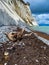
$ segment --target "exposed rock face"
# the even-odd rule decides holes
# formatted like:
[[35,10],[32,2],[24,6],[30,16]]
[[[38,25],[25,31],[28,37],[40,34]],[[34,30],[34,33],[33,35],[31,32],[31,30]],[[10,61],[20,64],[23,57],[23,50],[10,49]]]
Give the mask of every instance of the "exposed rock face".
[[[16,23],[14,19],[10,16],[9,15],[1,3],[0,1],[0,26],[7,25],[16,25]],[[16,19],[16,21],[17,21],[17,20]]]
[[[12,21],[12,22],[10,22],[11,23],[15,22],[14,25],[17,24],[18,21],[24,22],[30,25],[37,25],[37,23],[36,23],[35,19],[32,17],[31,11],[30,11],[29,4],[25,3],[23,0],[2,0],[0,1],[0,8],[1,10],[0,10],[0,13],[3,12],[4,15],[2,15],[2,17],[3,19],[0,20]],[[9,22],[5,24],[9,24]],[[4,10],[4,11],[3,11]],[[1,15],[0,15],[1,16]],[[12,17],[12,18],[11,18]],[[12,19],[13,19],[13,20]],[[3,22],[3,21],[2,22]],[[16,21],[16,22],[15,21]]]
[[[12,7],[18,14],[25,22],[31,24],[32,26],[32,22],[35,22],[35,20],[32,16],[29,6],[29,4],[24,2],[23,0],[12,0],[10,1],[8,0],[8,2]],[[36,23],[35,25],[37,25]]]

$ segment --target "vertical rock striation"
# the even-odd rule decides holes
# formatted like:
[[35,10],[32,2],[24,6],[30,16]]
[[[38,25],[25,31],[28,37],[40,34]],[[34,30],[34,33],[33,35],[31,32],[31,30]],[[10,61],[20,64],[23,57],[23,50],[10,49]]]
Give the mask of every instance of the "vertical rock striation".
[[[3,18],[0,20],[1,25],[3,24],[3,25],[16,25],[19,24],[20,22],[24,24],[25,23],[30,25],[39,25],[36,22],[34,18],[34,17],[32,17],[31,11],[30,12],[29,3],[26,3],[23,0],[0,0],[0,13],[1,15],[0,15],[0,18]],[[4,24],[5,22],[6,24]],[[3,21],[1,22],[1,21]],[[3,22],[3,23],[2,22]]]

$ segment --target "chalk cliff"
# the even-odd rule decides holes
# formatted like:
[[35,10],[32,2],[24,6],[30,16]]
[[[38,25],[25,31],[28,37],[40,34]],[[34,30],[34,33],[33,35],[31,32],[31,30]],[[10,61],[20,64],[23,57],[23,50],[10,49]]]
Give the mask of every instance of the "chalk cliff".
[[23,26],[27,25],[31,26],[34,25],[38,25],[35,20],[35,19],[32,15],[29,7],[29,3],[26,3],[22,0],[0,0],[0,26],[5,25],[23,25]]

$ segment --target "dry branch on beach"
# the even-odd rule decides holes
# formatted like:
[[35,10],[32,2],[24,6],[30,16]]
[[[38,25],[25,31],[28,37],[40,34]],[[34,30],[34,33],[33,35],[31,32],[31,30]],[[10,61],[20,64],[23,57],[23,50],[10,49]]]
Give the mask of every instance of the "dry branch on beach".
[[7,38],[12,41],[22,40],[21,39],[26,36],[28,37],[31,36],[32,32],[31,32],[28,34],[23,34],[25,30],[23,29],[17,32],[12,32],[6,33]]

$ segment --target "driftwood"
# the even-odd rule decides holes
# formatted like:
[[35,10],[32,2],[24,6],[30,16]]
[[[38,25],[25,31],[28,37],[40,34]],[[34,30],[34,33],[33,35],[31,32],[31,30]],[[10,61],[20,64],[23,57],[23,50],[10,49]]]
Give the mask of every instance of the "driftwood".
[[5,33],[5,34],[8,39],[12,41],[17,41],[17,40],[22,38],[24,30],[24,29],[21,30],[17,32],[15,32]]
[[24,33],[24,29],[21,30],[17,32],[14,32],[6,33],[7,38],[12,41],[15,41],[20,40],[24,37],[27,36],[28,37],[32,35],[32,32],[28,34],[22,34]]

